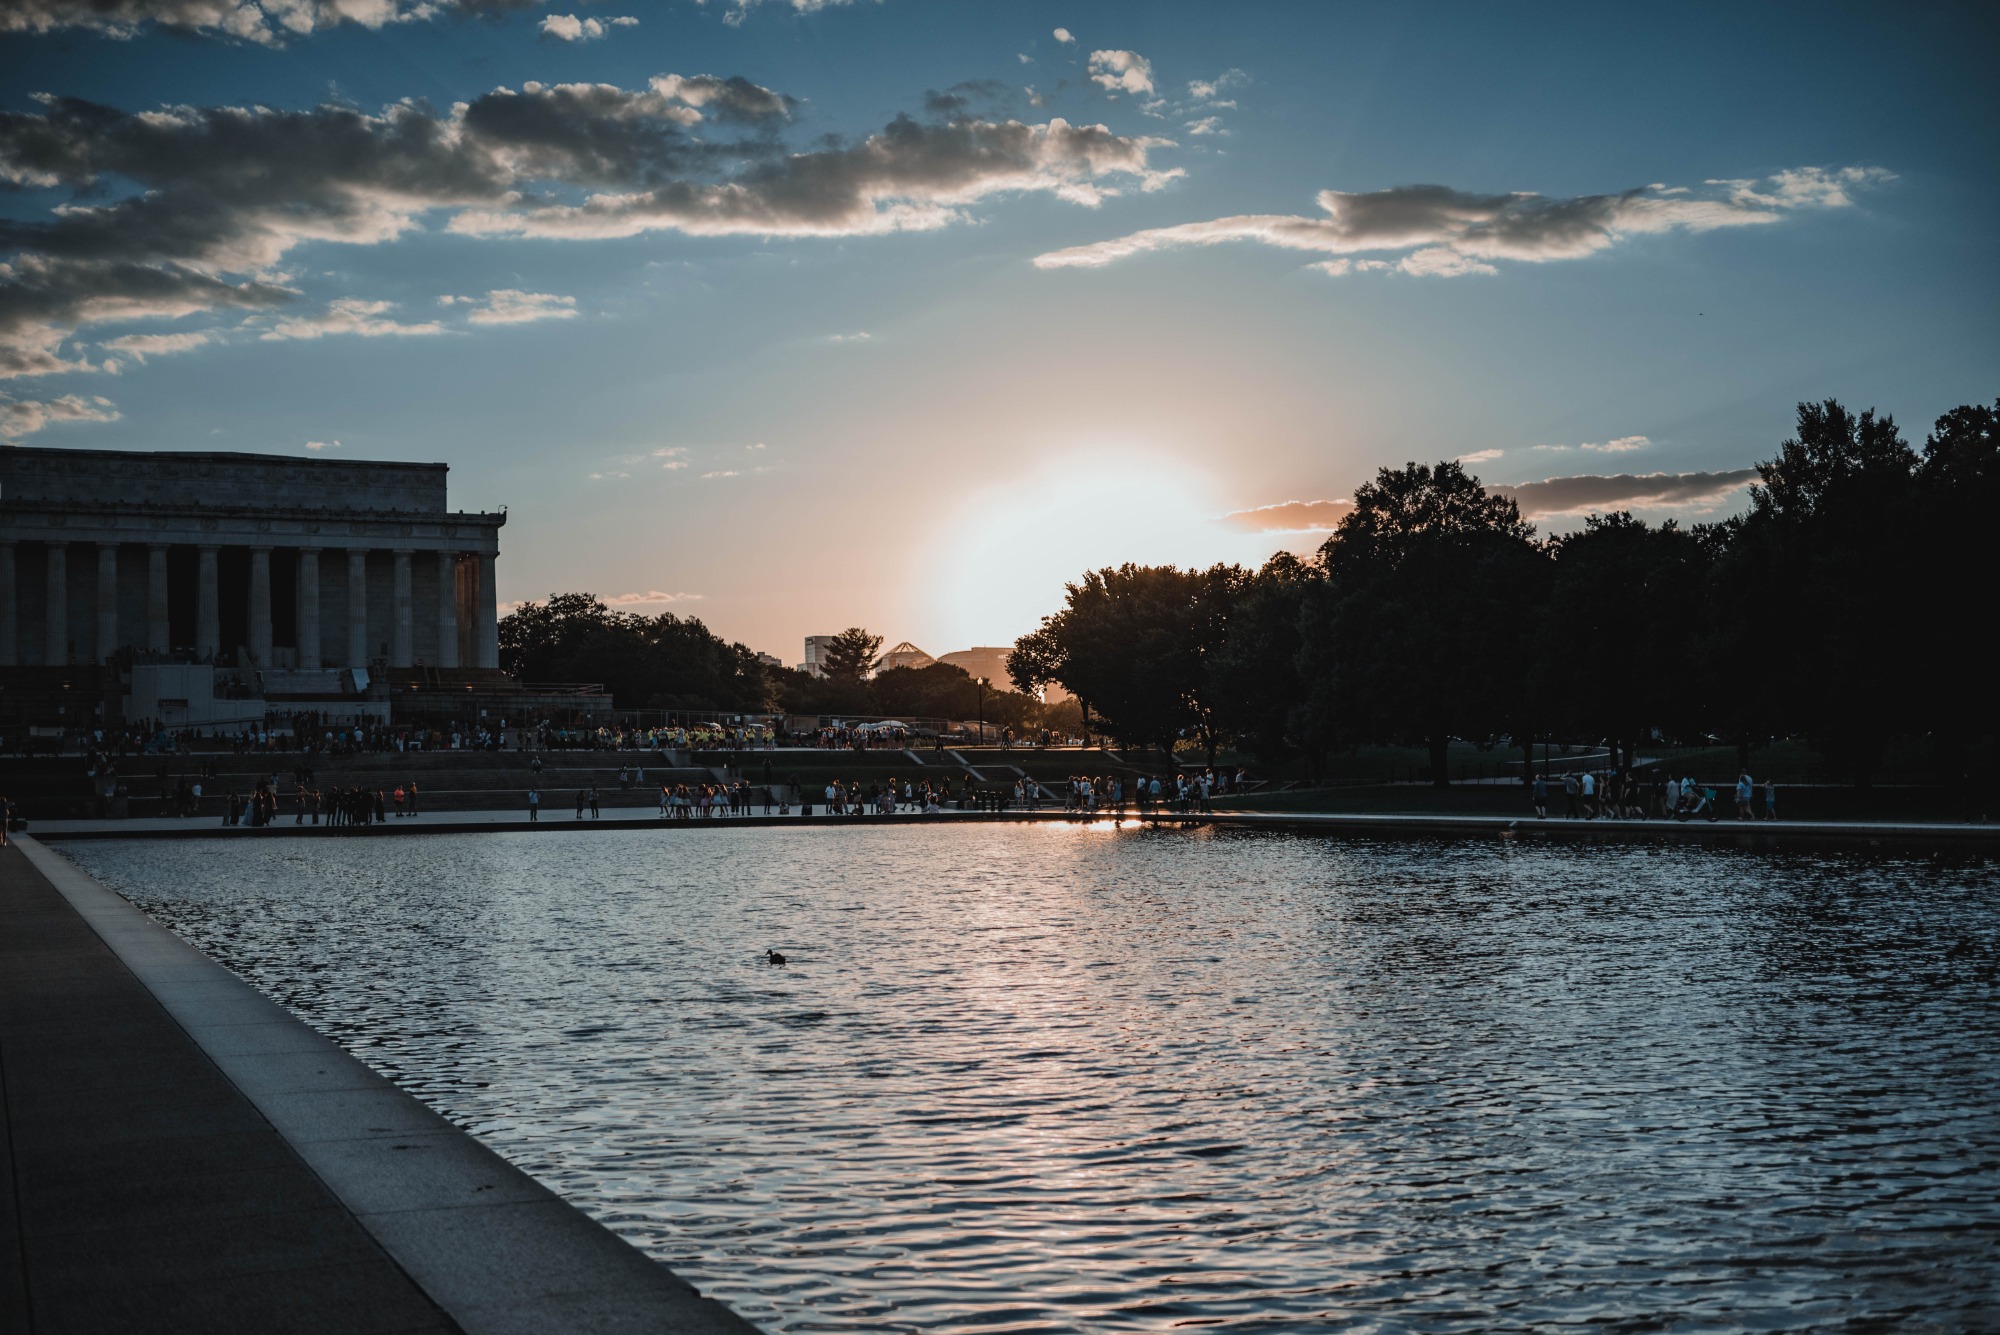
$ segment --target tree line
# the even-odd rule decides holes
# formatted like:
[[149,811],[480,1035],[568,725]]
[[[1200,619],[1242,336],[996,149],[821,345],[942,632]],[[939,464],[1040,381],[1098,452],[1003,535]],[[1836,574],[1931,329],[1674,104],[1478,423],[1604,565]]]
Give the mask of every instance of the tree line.
[[1918,450],[1887,415],[1851,412],[1832,399],[1798,406],[1796,434],[1759,468],[1747,511],[1717,523],[1651,525],[1623,512],[1590,516],[1579,531],[1545,538],[1455,461],[1382,469],[1311,557],[1277,554],[1260,569],[1122,566],[1089,572],[1067,587],[1064,606],[1013,647],[1008,673],[1025,693],[1056,682],[1076,695],[1100,730],[1133,744],[1239,746],[1266,760],[1301,759],[1310,767],[1335,750],[1368,743],[1426,747],[1434,783],[1446,783],[1449,740],[1511,739],[1531,762],[1536,740],[1607,741],[1625,764],[1642,740],[1749,745],[1779,737],[1805,738],[1858,783],[1870,783],[1893,739],[1924,738],[1939,778],[1959,778],[1994,756],[1997,699],[1984,643],[2000,556],[1983,526],[2000,518],[2000,406],[1962,406],[1940,417]]
[[589,593],[568,593],[519,605],[498,623],[501,668],[524,682],[601,683],[619,709],[739,713],[784,712],[797,715],[892,716],[965,720],[983,716],[988,724],[1018,729],[1062,722],[1063,713],[997,682],[982,685],[959,667],[937,662],[921,668],[878,668],[882,638],[856,626],[834,637],[821,677],[765,662],[747,646],[722,640],[699,619],[666,613],[650,617],[613,609]]

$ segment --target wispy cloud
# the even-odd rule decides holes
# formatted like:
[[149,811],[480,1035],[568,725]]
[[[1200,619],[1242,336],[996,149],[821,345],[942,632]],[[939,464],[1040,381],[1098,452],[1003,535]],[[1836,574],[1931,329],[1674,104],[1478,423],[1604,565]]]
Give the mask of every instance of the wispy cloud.
[[[1317,196],[1322,216],[1240,215],[1143,231],[1114,239],[1042,254],[1033,262],[1041,268],[1098,267],[1147,252],[1239,242],[1339,256],[1372,252],[1406,252],[1394,267],[1407,274],[1440,277],[1495,273],[1493,261],[1542,262],[1590,256],[1638,236],[1771,224],[1801,210],[1851,206],[1855,192],[1895,179],[1876,167],[1793,169],[1758,181],[1715,180],[1694,188],[1653,185],[1614,194],[1555,199],[1525,192],[1484,196],[1437,185],[1400,186],[1364,194],[1325,190]],[[1330,276],[1389,266],[1387,261],[1355,261],[1349,269],[1334,263],[1317,266]]]
[[[1487,485],[1487,491],[1514,499],[1525,517],[1533,519],[1607,512],[1622,509],[1675,511],[1692,516],[1714,513],[1758,479],[1755,469],[1707,472],[1563,476],[1514,485]],[[1289,500],[1230,513],[1223,518],[1232,527],[1255,533],[1330,534],[1353,508],[1351,499]],[[1463,457],[1460,462],[1483,462],[1503,452],[1491,449]]]
[[1492,461],[1504,456],[1505,450],[1498,448],[1486,448],[1463,455],[1457,457],[1457,462],[1463,464],[1474,464]]
[[1070,31],[1062,26],[1053,29],[1052,35],[1055,41],[1060,44],[1073,44],[1076,40]]
[[1223,518],[1232,526],[1254,533],[1330,532],[1337,527],[1340,518],[1353,509],[1352,500],[1292,500],[1229,513]]
[[705,596],[698,593],[651,591],[633,592],[604,597],[601,601],[611,607],[621,607],[645,605],[662,605],[702,600]]
[[44,401],[19,399],[0,394],[0,438],[14,440],[40,431],[52,424],[86,422],[105,422],[117,420],[122,416],[110,400],[93,396],[67,395]]
[[539,26],[541,34],[548,38],[570,43],[598,40],[606,36],[612,28],[639,26],[639,21],[636,17],[623,16],[604,19],[582,18],[570,15],[550,15],[544,18]]
[[106,350],[123,354],[142,364],[149,357],[172,355],[189,351],[206,345],[215,339],[213,332],[185,332],[181,333],[149,335],[129,335],[113,339],[102,345]]
[[341,448],[342,442],[335,440],[327,442],[309,440],[305,442],[304,447],[307,451],[320,452],[330,449],[336,449]]
[[529,292],[515,289],[499,289],[488,292],[484,298],[446,295],[439,299],[442,305],[468,307],[467,322],[479,325],[507,325],[576,317],[578,304],[573,296]]
[[1216,102],[1222,93],[1250,82],[1248,74],[1241,69],[1229,68],[1212,80],[1192,80],[1187,85],[1189,97],[1200,102]]
[[1678,510],[1696,514],[1716,512],[1732,497],[1758,480],[1754,467],[1734,471],[1567,476],[1520,484],[1488,486],[1488,491],[1513,498],[1527,517],[1574,515],[1623,509]]
[[434,321],[403,323],[386,315],[396,306],[393,302],[345,298],[332,301],[326,309],[313,315],[283,320],[260,336],[265,340],[310,340],[332,335],[352,335],[365,337],[438,335],[446,332],[444,326]]

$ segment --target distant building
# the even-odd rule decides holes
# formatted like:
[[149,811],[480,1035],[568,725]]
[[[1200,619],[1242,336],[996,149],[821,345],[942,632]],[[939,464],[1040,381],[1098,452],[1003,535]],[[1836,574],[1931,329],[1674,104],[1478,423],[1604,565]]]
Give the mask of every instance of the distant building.
[[784,665],[778,656],[764,652],[757,652],[756,657],[758,662],[767,666],[780,668]]
[[[1015,690],[1006,668],[1006,660],[1011,651],[1011,646],[999,647],[985,646],[956,651],[938,656],[937,662],[959,667],[975,678],[986,678],[996,690]],[[1042,694],[1046,702],[1053,703],[1069,698],[1069,694],[1059,686],[1049,685]]]
[[838,635],[810,635],[804,638],[804,661],[798,665],[798,670],[816,678],[825,676],[825,657]]
[[896,645],[881,657],[877,665],[877,671],[893,668],[907,668],[918,669],[932,665],[937,660],[907,640]]

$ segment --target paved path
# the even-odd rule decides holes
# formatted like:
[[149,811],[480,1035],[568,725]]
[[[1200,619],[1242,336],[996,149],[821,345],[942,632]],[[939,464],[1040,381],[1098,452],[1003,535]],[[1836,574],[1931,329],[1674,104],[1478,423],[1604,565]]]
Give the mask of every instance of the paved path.
[[[1592,841],[1617,840],[1805,846],[1893,846],[1907,848],[2000,848],[2000,823],[1894,822],[1583,820],[1518,818],[1506,816],[1373,813],[1285,813],[1222,810],[1205,816],[1161,816],[1160,823],[1285,830],[1326,836],[1507,838]],[[207,819],[159,819],[35,821],[34,834],[53,840],[142,837],[375,837],[417,834],[580,829],[650,829],[666,835],[745,827],[837,827],[870,825],[1109,820],[1108,814],[1087,818],[1055,809],[850,816],[829,816],[817,804],[815,816],[747,816],[663,821],[651,808],[610,808],[600,820],[576,820],[568,809],[547,813],[531,824],[520,810],[449,812],[397,819],[363,827],[296,826],[287,816],[268,828],[226,827]]]
[[579,1331],[754,1335],[753,1328],[548,1191],[57,855],[27,839],[0,854],[0,1130],[9,1153],[0,1157],[0,1332],[132,1333],[447,1332],[500,1335]]

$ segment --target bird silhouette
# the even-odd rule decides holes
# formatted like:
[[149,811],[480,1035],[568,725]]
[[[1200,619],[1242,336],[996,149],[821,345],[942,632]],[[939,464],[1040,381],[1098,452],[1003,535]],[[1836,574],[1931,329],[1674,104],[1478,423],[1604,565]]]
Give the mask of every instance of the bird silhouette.
[[766,954],[768,963],[772,965],[786,965],[787,959],[783,954],[767,948]]

